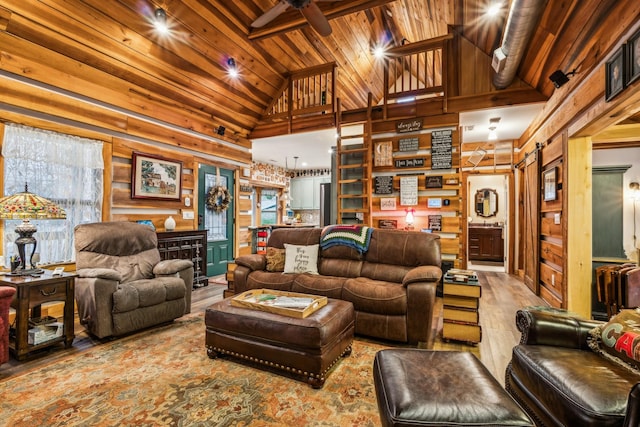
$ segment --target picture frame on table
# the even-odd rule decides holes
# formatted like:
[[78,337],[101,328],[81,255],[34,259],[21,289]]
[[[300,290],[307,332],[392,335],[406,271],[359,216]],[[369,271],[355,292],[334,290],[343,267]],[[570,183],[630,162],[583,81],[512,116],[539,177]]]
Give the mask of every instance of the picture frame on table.
[[134,199],[146,199],[180,201],[181,199],[183,165],[181,161],[172,160],[159,156],[137,152],[133,152],[132,157],[131,196]]
[[557,196],[557,169],[558,168],[554,167],[544,172],[543,173],[543,190],[544,188],[543,197],[544,201],[551,201],[556,200]]
[[628,65],[627,68],[627,85],[635,81],[640,78],[640,31],[637,31],[634,35],[630,37],[626,44],[626,57]]
[[606,80],[605,89],[605,100],[609,101],[622,92],[625,86],[625,76],[626,72],[625,61],[625,49],[624,46],[619,48],[611,58],[605,65],[605,76]]

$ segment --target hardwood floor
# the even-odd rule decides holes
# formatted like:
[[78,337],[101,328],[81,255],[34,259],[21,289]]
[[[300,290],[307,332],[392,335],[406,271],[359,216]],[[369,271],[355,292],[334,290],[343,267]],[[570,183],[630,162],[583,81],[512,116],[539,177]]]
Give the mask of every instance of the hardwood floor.
[[[502,273],[486,272],[478,271],[479,279],[482,289],[482,295],[480,305],[480,322],[483,334],[481,343],[473,346],[460,343],[444,342],[441,337],[442,325],[442,299],[438,297],[433,322],[436,331],[433,348],[437,350],[456,350],[471,351],[479,357],[500,383],[504,385],[504,371],[511,356],[512,347],[518,343],[520,335],[515,326],[515,313],[520,308],[533,305],[546,305],[542,300],[531,293],[518,278]],[[27,361],[19,362],[13,358],[7,363],[0,366],[0,380],[44,366],[73,354],[80,353],[110,340],[98,340],[88,335],[78,321],[76,316],[75,332],[76,336],[72,348],[66,349],[62,346],[54,347]],[[222,298],[222,286],[214,284],[194,290],[192,296],[192,313],[204,312],[209,305]]]

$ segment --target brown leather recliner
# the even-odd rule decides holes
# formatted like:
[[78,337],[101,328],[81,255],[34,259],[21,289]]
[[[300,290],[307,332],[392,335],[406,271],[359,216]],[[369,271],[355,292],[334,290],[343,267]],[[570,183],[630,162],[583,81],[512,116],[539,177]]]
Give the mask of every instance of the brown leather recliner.
[[590,330],[603,322],[583,319],[563,313],[535,310],[519,310],[516,315],[516,323],[522,334],[520,344],[513,348],[512,358],[506,369],[505,388],[521,405],[539,426],[576,426],[587,427],[640,426],[640,374],[608,359],[590,349],[587,340]]
[[75,294],[80,321],[91,333],[99,338],[122,335],[141,329],[170,321],[190,312],[194,270],[192,262],[187,260],[161,260],[155,231],[146,225],[128,222],[104,222],[78,225],[74,230],[77,272],[78,276],[75,283]]

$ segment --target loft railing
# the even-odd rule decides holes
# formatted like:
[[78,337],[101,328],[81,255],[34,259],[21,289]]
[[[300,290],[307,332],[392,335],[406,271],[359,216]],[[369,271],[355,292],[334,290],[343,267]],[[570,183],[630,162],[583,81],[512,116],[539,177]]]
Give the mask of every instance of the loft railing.
[[288,119],[298,116],[318,114],[334,113],[336,92],[335,88],[336,74],[336,63],[332,63],[310,68],[293,73],[286,80],[280,90],[280,96],[275,99],[267,109],[264,119],[272,121]]
[[446,42],[453,37],[448,35],[420,42],[411,43],[392,49],[386,53],[384,73],[385,92],[384,97],[384,104],[399,102],[406,98],[436,97],[445,95],[445,63]]

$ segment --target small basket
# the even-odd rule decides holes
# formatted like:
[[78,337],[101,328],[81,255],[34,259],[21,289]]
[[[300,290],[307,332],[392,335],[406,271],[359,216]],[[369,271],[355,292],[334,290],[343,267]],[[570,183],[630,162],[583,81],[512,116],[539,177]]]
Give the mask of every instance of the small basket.
[[42,326],[56,322],[57,322],[57,318],[49,316],[44,316],[42,317],[34,318],[30,318],[28,322],[29,322],[29,328],[33,328],[38,326]]

